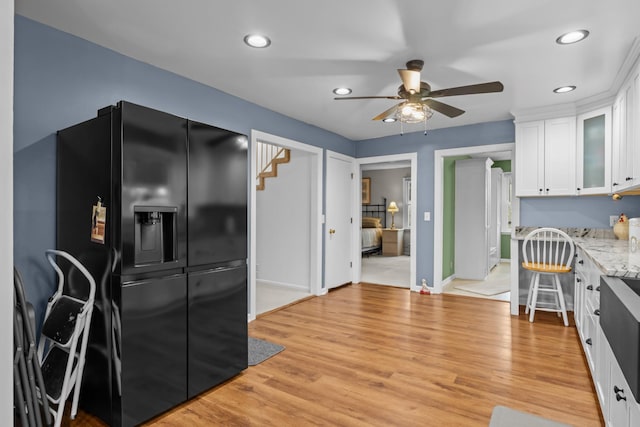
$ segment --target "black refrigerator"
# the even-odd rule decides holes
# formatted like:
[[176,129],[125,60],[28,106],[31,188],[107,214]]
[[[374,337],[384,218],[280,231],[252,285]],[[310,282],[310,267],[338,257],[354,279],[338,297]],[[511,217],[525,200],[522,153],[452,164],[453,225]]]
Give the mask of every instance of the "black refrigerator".
[[113,426],[127,426],[139,424],[234,376],[247,367],[247,228],[248,142],[246,136],[121,100],[118,105],[99,109],[97,117],[57,132],[57,247],[77,257],[92,273],[98,286],[81,393],[81,407]]

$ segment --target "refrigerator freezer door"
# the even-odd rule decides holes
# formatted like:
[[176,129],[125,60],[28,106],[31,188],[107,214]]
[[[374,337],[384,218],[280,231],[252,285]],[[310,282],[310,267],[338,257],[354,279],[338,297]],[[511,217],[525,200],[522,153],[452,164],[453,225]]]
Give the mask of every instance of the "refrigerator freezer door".
[[[121,205],[122,274],[137,274],[141,272],[164,270],[186,266],[186,243],[187,229],[186,206],[187,180],[187,120],[177,116],[122,101],[121,106],[121,142],[122,174]],[[136,256],[136,248],[141,246],[136,240],[136,211],[146,207],[164,207],[175,211],[175,216],[163,239],[164,243],[173,243],[172,256],[159,260],[153,259],[147,263],[141,258]]]
[[247,259],[247,197],[248,161],[247,151],[248,145],[246,136],[197,122],[189,121],[189,188],[188,199],[189,227],[188,231],[189,237],[188,259],[189,267]]
[[187,356],[186,349],[187,343],[186,280],[185,274],[133,282],[126,282],[121,289],[121,325],[114,323],[114,338],[121,343],[117,348],[120,354],[116,354],[115,367],[121,366],[121,393],[122,425],[128,426],[138,424],[169,409],[186,400]]
[[241,267],[216,269],[190,274],[188,278],[189,323],[189,362],[188,397],[190,398],[236,375],[247,367],[248,359],[247,349],[248,345],[247,328],[247,276],[246,265]]

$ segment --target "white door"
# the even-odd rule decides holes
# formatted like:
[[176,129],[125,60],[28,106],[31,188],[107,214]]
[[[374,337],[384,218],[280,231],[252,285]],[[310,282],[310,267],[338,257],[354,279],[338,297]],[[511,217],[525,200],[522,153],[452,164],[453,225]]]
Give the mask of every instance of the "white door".
[[327,151],[326,186],[326,211],[325,234],[325,278],[326,288],[330,289],[348,283],[352,281],[352,262],[351,258],[352,250],[352,214],[351,209],[353,193],[353,184],[354,158]]

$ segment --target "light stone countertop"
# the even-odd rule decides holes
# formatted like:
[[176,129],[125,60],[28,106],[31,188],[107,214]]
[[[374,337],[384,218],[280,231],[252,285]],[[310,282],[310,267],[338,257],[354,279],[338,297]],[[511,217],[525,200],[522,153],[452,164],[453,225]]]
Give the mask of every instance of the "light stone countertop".
[[[617,240],[611,229],[567,228],[557,227],[561,230],[567,233],[573,240],[576,246],[581,248],[601,270],[604,274],[609,276],[639,278],[640,276],[640,251],[633,254],[629,253],[628,240]],[[517,227],[512,235],[512,239],[519,240],[524,240],[527,234],[538,227]]]

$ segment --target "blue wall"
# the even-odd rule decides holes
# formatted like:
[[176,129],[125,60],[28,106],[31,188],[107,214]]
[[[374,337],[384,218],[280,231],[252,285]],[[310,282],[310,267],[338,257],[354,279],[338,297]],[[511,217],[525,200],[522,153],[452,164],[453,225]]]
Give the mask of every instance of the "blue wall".
[[55,131],[94,117],[98,109],[123,99],[184,117],[250,135],[251,128],[349,155],[355,156],[355,143],[338,135],[287,117],[199,83],[135,60],[63,32],[48,27],[20,16],[15,16],[14,154],[14,254],[16,266],[23,274],[28,299],[37,307],[38,319],[42,318],[46,301],[55,289],[52,270],[45,260],[44,251],[55,246]]
[[520,200],[521,218],[520,225],[527,226],[583,227],[594,228],[609,228],[609,216],[625,213],[629,218],[640,217],[640,196],[625,196],[619,201],[613,201],[611,197],[606,196],[583,196],[581,197],[560,197],[524,198]]

